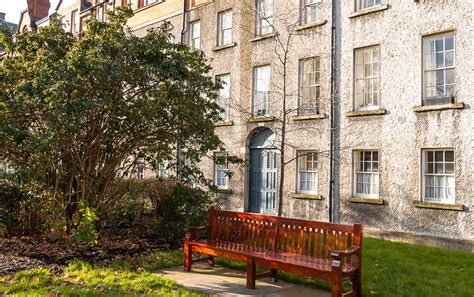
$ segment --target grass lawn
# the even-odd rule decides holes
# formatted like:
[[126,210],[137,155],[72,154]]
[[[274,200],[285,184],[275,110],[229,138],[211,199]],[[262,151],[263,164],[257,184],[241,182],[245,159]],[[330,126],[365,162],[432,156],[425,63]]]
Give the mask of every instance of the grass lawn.
[[[363,255],[363,279],[364,295],[387,296],[463,296],[470,297],[474,296],[474,257],[473,253],[384,241],[365,237]],[[55,275],[49,270],[42,268],[20,272],[14,275],[0,278],[0,294],[20,296],[43,295],[91,296],[104,295],[114,296],[139,295],[164,296],[205,296],[185,289],[175,283],[155,276],[151,272],[161,268],[182,265],[182,250],[159,252],[142,257],[121,259],[105,265],[92,265],[82,262],[72,262],[60,275]],[[280,278],[306,285],[329,289],[329,285],[323,281],[312,280],[285,273],[280,273]],[[241,269],[245,268],[244,264],[218,259],[218,263]]]
[[11,276],[0,278],[0,295],[15,296],[138,296],[208,296],[206,295],[188,290],[169,280],[157,277],[150,272],[161,268],[179,265],[182,261],[182,251],[157,252],[144,258],[126,259],[117,260],[106,266],[102,265],[93,265],[80,261],[71,262],[58,276],[46,268],[40,268],[19,272]]

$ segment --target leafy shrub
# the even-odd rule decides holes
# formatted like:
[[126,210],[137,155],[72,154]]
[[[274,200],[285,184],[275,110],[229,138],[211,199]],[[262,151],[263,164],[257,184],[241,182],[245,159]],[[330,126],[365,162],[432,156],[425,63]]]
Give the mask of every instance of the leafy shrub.
[[158,232],[172,242],[180,240],[184,237],[186,227],[204,225],[207,221],[209,208],[214,205],[214,200],[208,193],[201,189],[191,187],[179,184],[173,188],[168,196],[161,201],[160,209],[161,215],[157,220],[157,224]]
[[79,205],[78,217],[76,217],[75,228],[71,232],[72,236],[78,241],[80,242],[97,243],[98,233],[96,228],[96,224],[99,219],[96,209],[87,206],[82,201]]
[[108,192],[108,199],[110,202],[105,209],[102,209],[103,216],[101,216],[101,219],[103,227],[111,229],[114,231],[125,228],[131,227],[137,225],[147,211],[146,190],[146,183],[142,180],[125,180],[123,181],[118,181],[113,184],[111,188],[113,191]]
[[155,218],[162,216],[162,201],[168,197],[173,188],[177,183],[177,181],[156,179],[150,179],[148,180],[131,180],[117,181],[113,186],[113,192],[109,193],[108,198],[111,202],[107,208],[103,211],[102,222],[103,227],[116,231],[126,228],[138,226],[145,223],[154,222]]
[[47,210],[51,210],[51,205],[44,194],[39,194],[34,185],[18,181],[15,176],[8,176],[6,177],[0,177],[0,236],[26,235],[41,232],[47,228],[48,218],[52,218],[46,214]]

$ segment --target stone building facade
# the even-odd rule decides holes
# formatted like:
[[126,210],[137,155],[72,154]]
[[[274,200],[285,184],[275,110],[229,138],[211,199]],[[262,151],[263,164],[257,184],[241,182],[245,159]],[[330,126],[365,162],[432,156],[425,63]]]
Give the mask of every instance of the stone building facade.
[[[57,13],[64,17],[65,29],[79,34],[88,11],[94,11],[96,17],[102,18],[103,10],[129,4],[136,12],[128,24],[137,35],[142,36],[151,28],[169,22],[169,33],[174,42],[183,42],[205,53],[213,67],[213,75],[225,83],[219,101],[225,111],[215,129],[226,146],[226,152],[213,152],[216,156],[235,155],[248,161],[249,167],[216,165],[210,160],[203,160],[201,165],[206,174],[214,179],[219,189],[219,198],[224,208],[228,210],[277,213],[282,140],[285,145],[285,169],[283,185],[283,216],[341,222],[360,222],[368,229],[473,241],[474,237],[474,217],[472,212],[474,192],[473,151],[473,72],[474,2],[470,1],[328,0],[240,0],[178,0],[84,1],[66,1],[58,6]],[[230,179],[225,173],[229,170],[234,172]]]

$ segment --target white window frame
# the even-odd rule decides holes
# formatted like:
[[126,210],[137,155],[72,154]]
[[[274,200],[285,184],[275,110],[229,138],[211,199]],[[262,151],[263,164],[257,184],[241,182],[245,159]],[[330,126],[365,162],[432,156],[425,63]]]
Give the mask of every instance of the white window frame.
[[163,161],[158,164],[158,166],[156,174],[156,178],[160,178],[165,179],[169,177],[168,171],[169,167],[169,161]]
[[[380,155],[379,150],[375,149],[359,149],[353,151],[353,163],[352,167],[353,175],[353,196],[361,198],[371,198],[378,199],[380,196]],[[368,191],[358,191],[358,184],[367,184],[367,179],[365,178],[370,176],[368,184],[369,184]],[[370,153],[370,160],[366,161],[366,153]],[[357,182],[359,181],[358,177],[360,174],[362,177],[362,183]],[[377,161],[374,160],[374,153],[378,154],[377,155]],[[377,164],[377,169],[378,170],[374,171],[374,164]],[[370,166],[370,168],[366,168],[367,162]]]
[[218,100],[218,104],[223,110],[224,108],[224,112],[221,112],[221,121],[224,122],[228,122],[230,119],[230,109],[231,85],[231,77],[230,73],[225,73],[227,74],[223,74],[216,76],[216,80],[220,80],[223,84],[223,89],[222,87],[219,91]]
[[[301,25],[314,23],[321,20],[321,0],[300,0],[301,14]],[[309,19],[313,17],[313,14],[315,19]]]
[[[218,28],[217,45],[220,46],[232,44],[233,40],[233,15],[232,8],[228,10],[222,11],[218,13]],[[225,28],[224,25],[225,27],[224,19],[226,16],[230,18],[229,23]],[[226,41],[226,34],[230,34],[230,40]]]
[[355,11],[358,11],[368,9],[374,7],[379,6],[383,4],[383,0],[355,0]]
[[136,178],[140,180],[144,180],[145,176],[145,169],[143,165],[139,166],[138,165],[136,172]]
[[[298,115],[313,115],[319,113],[319,104],[321,93],[321,72],[320,57],[316,56],[299,60],[299,85],[298,108]],[[316,97],[308,99],[314,104],[307,104],[312,106],[303,107],[303,101],[306,88],[307,90],[314,89],[313,92]],[[312,62],[313,71],[306,73],[305,70],[305,66],[307,62]],[[312,75],[314,79],[309,79],[310,85],[305,86],[305,76],[310,76]]]
[[[198,50],[202,49],[201,48],[201,24],[200,20],[197,20],[190,23],[189,24],[189,37],[190,35],[189,42],[189,47],[193,50],[197,49]],[[198,26],[198,28],[194,27]]]
[[[252,112],[253,116],[258,117],[264,117],[270,115],[270,100],[271,78],[271,65],[262,65],[254,67],[253,72],[253,84],[252,107]],[[263,70],[268,71],[268,78],[260,77],[264,74]]]
[[[423,55],[422,63],[423,65],[423,99],[427,100],[446,97],[450,97],[450,100],[454,96],[456,81],[456,38],[455,31],[448,31],[440,33],[428,35],[422,37]],[[452,49],[446,49],[447,45],[448,45],[447,40],[452,38]],[[443,74],[442,84],[438,84],[438,73]],[[428,76],[434,72],[434,76],[431,80],[432,84],[428,85],[429,80]],[[448,81],[447,77],[448,71],[452,73],[452,80]],[[428,96],[428,88],[432,88],[437,95],[433,95],[433,90]],[[442,65],[438,65],[438,56],[442,58]],[[437,94],[440,86],[443,90],[442,94]],[[449,65],[449,56],[452,56],[452,65]],[[442,49],[437,48],[442,45]]]
[[144,5],[145,6],[155,3],[163,1],[161,0],[145,0],[143,1]]
[[[376,110],[381,108],[381,56],[380,45],[374,45],[366,47],[354,49],[354,79],[353,83],[354,97],[354,110],[358,111],[369,110]],[[362,55],[362,63],[359,65],[359,55]]]
[[[218,189],[229,189],[229,172],[228,157],[228,153],[224,152],[215,152],[214,155],[214,183]],[[223,158],[221,157],[225,158],[225,163],[223,164],[217,164],[216,160],[218,159],[216,158]],[[223,176],[219,175],[222,174]]]
[[[455,156],[455,150],[452,148],[426,148],[422,150],[421,159],[421,171],[422,181],[421,185],[422,187],[421,191],[422,195],[421,200],[425,202],[435,203],[450,204],[455,204],[456,196],[455,183],[456,185],[455,171],[456,167]],[[443,178],[443,186],[445,187],[440,187],[444,193],[443,197],[427,197],[427,176],[438,177]],[[451,183],[452,187],[452,192],[451,197],[448,197],[448,187],[444,186]],[[446,152],[451,152],[453,157],[451,161],[446,161]],[[437,162],[436,155],[437,152],[442,152],[442,158],[441,162]],[[435,173],[438,163],[442,164],[441,165],[442,173]],[[446,168],[448,164],[452,165],[452,173],[446,173]],[[432,162],[429,162],[428,153],[434,153]],[[433,164],[432,171],[427,173],[429,169],[429,163]],[[435,179],[434,181],[434,189],[437,185]]]
[[79,33],[79,11],[78,9],[71,11],[71,21],[70,19],[71,25],[70,23],[71,28],[70,28],[71,33],[75,35]]
[[256,0],[256,18],[255,35],[257,36],[269,34],[273,33],[273,0]]
[[[306,194],[318,194],[318,167],[319,163],[317,151],[313,150],[301,150],[297,152],[297,193]],[[305,188],[302,185],[303,181],[307,183]],[[311,190],[307,185],[310,183],[312,183]],[[310,169],[308,167],[308,161],[312,165]],[[306,178],[303,179],[303,173],[306,173]],[[308,160],[308,156],[312,156],[312,160]],[[311,177],[312,175],[312,179],[307,177]]]

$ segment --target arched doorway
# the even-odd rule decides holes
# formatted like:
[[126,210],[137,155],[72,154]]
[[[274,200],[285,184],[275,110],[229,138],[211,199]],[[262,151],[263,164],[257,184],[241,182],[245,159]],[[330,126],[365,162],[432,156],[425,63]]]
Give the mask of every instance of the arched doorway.
[[249,160],[250,165],[249,174],[249,206],[248,210],[251,212],[272,214],[276,214],[277,210],[276,193],[277,170],[276,163],[276,157],[275,134],[269,129],[263,129],[254,135],[249,144],[250,157]]

